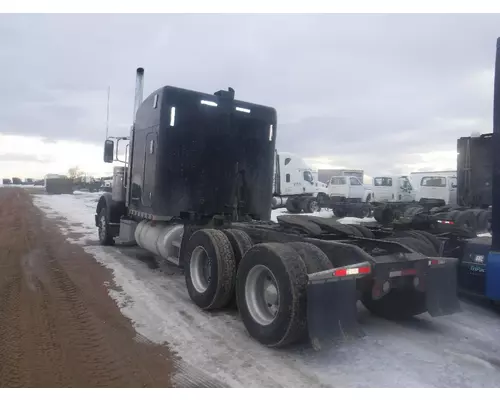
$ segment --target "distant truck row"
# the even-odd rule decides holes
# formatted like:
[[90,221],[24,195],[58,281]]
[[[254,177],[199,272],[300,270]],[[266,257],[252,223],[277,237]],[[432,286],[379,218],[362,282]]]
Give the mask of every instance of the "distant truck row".
[[9,185],[24,186],[38,186],[45,187],[46,192],[50,194],[71,194],[76,190],[80,190],[92,192],[96,192],[100,191],[105,192],[110,192],[111,190],[112,177],[108,177],[96,178],[88,176],[80,176],[75,178],[71,178],[65,175],[57,174],[47,174],[44,179],[36,180],[29,178],[25,179],[24,181],[17,177],[11,178],[4,178],[0,181],[2,185],[9,186]]
[[[273,193],[273,208],[286,207],[290,213],[306,212],[311,213],[328,204],[387,202],[403,202],[420,201],[420,199],[438,199],[449,205],[457,205],[457,171],[443,171],[415,172],[408,175],[392,175],[376,176],[371,179],[371,184],[364,184],[364,171],[349,169],[322,169],[315,171],[298,155],[292,153],[276,151],[275,160],[275,169]],[[367,213],[362,209],[360,216]]]

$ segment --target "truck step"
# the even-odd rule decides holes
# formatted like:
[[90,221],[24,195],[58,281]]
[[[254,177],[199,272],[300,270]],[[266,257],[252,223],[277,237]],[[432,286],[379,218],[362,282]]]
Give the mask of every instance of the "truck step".
[[178,257],[170,256],[168,258],[167,256],[167,261],[177,266],[179,266],[179,259]]
[[181,240],[174,240],[173,242],[172,240],[172,245],[173,247],[178,248],[180,249],[181,245]]

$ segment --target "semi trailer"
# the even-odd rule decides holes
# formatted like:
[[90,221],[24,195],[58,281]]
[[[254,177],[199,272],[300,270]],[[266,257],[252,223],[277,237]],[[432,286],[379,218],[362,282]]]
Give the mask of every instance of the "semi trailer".
[[236,100],[233,88],[210,94],[168,86],[159,88],[142,101],[144,70],[137,70],[133,120],[130,137],[107,138],[104,147],[104,161],[110,163],[117,160],[114,141],[127,140],[128,155],[121,166],[114,166],[112,190],[100,197],[94,214],[101,245],[138,245],[183,270],[187,292],[192,302],[205,311],[236,307],[250,337],[269,347],[281,347],[308,340],[315,349],[323,348],[339,339],[364,335],[357,319],[357,301],[361,301],[369,311],[383,318],[394,319],[405,318],[427,312],[434,317],[460,312],[456,282],[458,259],[422,254],[423,235],[420,242],[394,235],[392,231],[372,231],[361,226],[342,225],[334,218],[321,218],[304,215],[283,215],[275,222],[270,221],[277,126],[277,114],[274,108]]

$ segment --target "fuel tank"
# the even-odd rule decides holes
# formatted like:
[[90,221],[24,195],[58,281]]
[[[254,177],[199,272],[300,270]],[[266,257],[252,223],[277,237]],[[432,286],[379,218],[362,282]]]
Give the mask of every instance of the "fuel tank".
[[160,257],[167,259],[171,257],[178,258],[178,251],[183,234],[184,228],[182,224],[174,224],[160,223],[144,220],[138,224],[135,233],[135,240],[140,247],[145,249]]

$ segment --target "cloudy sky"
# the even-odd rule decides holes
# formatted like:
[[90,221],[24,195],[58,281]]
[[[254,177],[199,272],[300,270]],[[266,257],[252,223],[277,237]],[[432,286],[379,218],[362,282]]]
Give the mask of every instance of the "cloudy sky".
[[131,124],[136,66],[145,67],[145,95],[166,84],[212,93],[228,86],[235,88],[237,98],[275,107],[278,111],[278,149],[299,153],[316,167],[337,167],[363,168],[369,174],[410,172],[416,170],[454,168],[456,161],[456,138],[475,132],[490,132],[492,127],[492,96],[495,43],[500,33],[500,15],[329,15],[0,15],[0,26],[0,176],[37,177],[49,172],[64,173],[75,164],[91,173],[100,174],[110,170],[102,161],[102,143],[105,138],[107,87],[111,86],[110,134],[126,135]]

